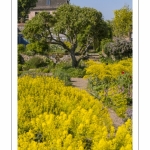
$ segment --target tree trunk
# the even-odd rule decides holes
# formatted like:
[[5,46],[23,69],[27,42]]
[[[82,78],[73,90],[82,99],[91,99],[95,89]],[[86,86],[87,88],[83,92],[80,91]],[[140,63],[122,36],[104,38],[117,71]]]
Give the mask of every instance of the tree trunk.
[[74,50],[71,50],[70,53],[72,61],[72,67],[76,68],[77,66],[78,68],[78,64],[79,64],[75,56],[75,54]]

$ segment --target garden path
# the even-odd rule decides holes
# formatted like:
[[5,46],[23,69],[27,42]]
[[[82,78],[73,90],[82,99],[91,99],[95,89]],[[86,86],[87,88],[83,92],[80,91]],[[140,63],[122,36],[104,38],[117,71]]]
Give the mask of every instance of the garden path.
[[71,78],[72,86],[82,89],[86,90],[88,82],[88,80],[83,78]]
[[[77,88],[86,90],[87,88],[88,80],[83,78],[71,78],[72,86],[77,87]],[[116,128],[124,123],[123,119],[117,116],[117,115],[114,110],[113,111],[110,107],[108,110],[108,111],[110,115],[110,116],[112,119],[113,123]]]

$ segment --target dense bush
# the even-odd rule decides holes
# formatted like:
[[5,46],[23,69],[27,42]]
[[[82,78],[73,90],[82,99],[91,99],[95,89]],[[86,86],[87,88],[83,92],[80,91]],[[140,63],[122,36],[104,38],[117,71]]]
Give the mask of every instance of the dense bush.
[[77,77],[82,78],[85,74],[85,70],[83,65],[81,68],[81,66],[77,68],[72,68],[71,64],[70,63],[66,63],[62,62],[57,64],[53,67],[55,68],[51,70],[53,73],[54,77],[58,77],[59,79],[64,81],[65,83],[65,85],[71,85],[71,78],[73,77]]
[[99,99],[105,104],[110,107],[110,106],[113,107],[119,116],[125,117],[125,113],[127,106],[127,104],[130,105],[132,104],[132,60],[130,57],[129,59],[121,60],[121,61],[110,64],[100,63],[101,62],[88,61],[87,64],[86,73],[85,78],[88,78],[89,80],[89,90],[91,94],[92,94]]
[[34,42],[36,43],[31,43],[26,46],[26,50],[30,52],[29,53],[33,52],[31,53],[37,53],[42,54],[50,49],[49,48],[49,47],[47,43],[46,43]]
[[86,91],[71,87],[66,87],[60,80],[50,77],[38,77],[34,78],[27,76],[18,79],[18,150],[32,149],[33,150],[46,150],[50,149],[61,150],[113,150],[132,150],[132,123],[130,119],[124,124],[117,129],[113,128],[112,122],[107,110],[100,101],[98,101],[91,96]]
[[22,71],[23,69],[22,70],[22,65],[20,64],[18,64],[18,71]]
[[107,43],[104,48],[104,52],[107,56],[108,57],[109,57],[116,60],[120,60],[124,58],[127,58],[132,57],[132,43],[133,42],[122,39],[117,39],[113,42]]
[[54,77],[58,77],[60,80],[64,81],[65,85],[67,86],[71,85],[71,79],[70,75],[67,74],[63,69],[59,68],[58,68],[53,71],[53,75]]
[[26,49],[24,44],[18,44],[18,52],[25,52]]
[[47,64],[44,60],[44,59],[38,56],[35,56],[31,58],[31,59],[26,62],[26,66],[29,70],[30,69],[42,67],[47,65]]
[[77,68],[73,68],[71,65],[71,63],[66,63],[60,62],[62,63],[57,64],[55,68],[55,70],[59,69],[63,70],[61,71],[66,73],[71,77],[83,77],[85,74],[85,68],[84,70],[85,66],[83,64],[81,67],[81,65]]
[[44,73],[49,73],[50,71],[50,69],[49,68],[45,68],[41,71]]
[[18,64],[24,64],[25,60],[24,62],[24,59],[21,54],[18,53]]
[[100,49],[103,50],[105,49],[106,44],[111,42],[113,40],[106,38],[104,39],[102,39],[100,43]]

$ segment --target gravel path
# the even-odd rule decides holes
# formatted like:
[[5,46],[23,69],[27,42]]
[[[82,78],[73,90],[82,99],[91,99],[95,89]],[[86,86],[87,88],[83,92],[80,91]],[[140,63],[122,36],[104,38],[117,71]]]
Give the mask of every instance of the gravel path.
[[117,116],[117,115],[114,110],[113,110],[110,108],[108,108],[108,111],[112,120],[115,127],[117,128],[124,123],[123,119]]
[[87,79],[79,78],[71,78],[72,86],[77,87],[81,89],[85,89],[86,90],[88,82],[88,80]]
[[[88,80],[87,79],[79,78],[71,78],[72,86],[82,89],[85,89],[86,90],[88,82]],[[116,128],[123,124],[124,122],[122,118],[118,117],[114,110],[113,110],[110,108],[108,108],[108,113],[109,111],[110,116],[112,119],[113,123]],[[131,113],[132,115],[132,110],[130,107],[130,110],[127,110],[127,113],[129,117],[129,113],[132,117]]]

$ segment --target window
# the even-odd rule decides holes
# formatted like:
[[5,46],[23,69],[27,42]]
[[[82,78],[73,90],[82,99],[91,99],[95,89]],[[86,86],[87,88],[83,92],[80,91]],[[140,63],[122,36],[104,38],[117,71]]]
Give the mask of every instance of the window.
[[46,0],[46,5],[50,5],[50,0]]

